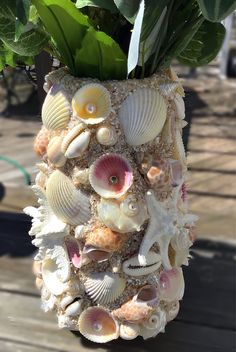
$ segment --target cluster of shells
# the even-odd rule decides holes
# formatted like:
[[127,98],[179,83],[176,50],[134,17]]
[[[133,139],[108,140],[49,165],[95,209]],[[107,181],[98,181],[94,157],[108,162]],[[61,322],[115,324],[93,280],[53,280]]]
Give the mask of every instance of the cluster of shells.
[[182,87],[173,72],[165,73],[141,80],[111,81],[101,82],[90,79],[75,79],[61,69],[47,76],[45,87],[47,94],[42,110],[43,127],[36,138],[34,147],[41,160],[33,189],[39,200],[39,208],[27,207],[24,211],[33,217],[30,235],[34,236],[33,243],[38,249],[34,264],[37,286],[41,291],[42,307],[45,311],[56,310],[59,327],[78,331],[91,341],[101,343],[120,338],[131,340],[140,335],[146,339],[164,331],[166,323],[176,317],[184,291],[184,280],[181,265],[188,265],[189,249],[192,243],[192,231],[196,217],[187,213],[186,192],[186,158],[181,135],[185,116]]

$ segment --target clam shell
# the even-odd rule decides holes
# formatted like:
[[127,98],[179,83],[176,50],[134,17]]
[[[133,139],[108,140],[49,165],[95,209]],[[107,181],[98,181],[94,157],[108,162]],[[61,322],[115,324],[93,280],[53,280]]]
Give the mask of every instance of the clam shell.
[[96,132],[96,138],[98,142],[102,145],[107,146],[112,146],[117,143],[118,137],[115,128],[111,126],[99,126]]
[[138,258],[138,255],[136,255],[127,260],[123,262],[122,268],[125,274],[136,277],[138,276],[147,275],[152,273],[159,269],[161,265],[161,259],[160,255],[152,251],[149,251],[146,257],[147,262],[145,266],[140,266]]
[[133,93],[128,96],[121,106],[119,113],[119,117],[127,143],[133,146],[138,146],[142,144],[147,143],[151,141],[159,135],[164,125],[166,119],[167,113],[167,107],[166,103],[164,99],[157,90],[148,88],[140,88]]
[[147,304],[143,302],[138,302],[133,299],[125,303],[119,308],[115,310],[112,312],[115,317],[119,320],[123,322],[136,323],[140,323],[144,321],[150,317],[153,311],[153,308]]
[[68,158],[73,158],[81,156],[86,150],[88,147],[90,141],[91,133],[89,130],[85,130],[85,125],[81,123],[80,123],[70,130],[66,136],[64,137],[61,148],[62,152],[66,155],[64,156]]
[[59,130],[64,129],[67,125],[69,121],[70,117],[70,105],[63,91],[61,90],[59,85],[53,85],[50,89],[46,97],[42,107],[42,120],[45,127],[49,130]]
[[89,307],[81,313],[78,323],[79,330],[82,335],[91,341],[99,343],[104,343],[118,338],[119,334],[119,328],[118,324],[112,315],[102,307]]
[[53,211],[57,217],[66,223],[73,225],[78,225],[87,222],[91,217],[89,197],[83,192],[81,190],[77,190],[71,180],[60,171],[56,169],[51,175],[48,180],[46,189],[46,193],[48,201]]
[[61,167],[65,164],[66,160],[66,158],[62,152],[61,150],[62,138],[63,137],[58,136],[54,136],[50,141],[47,148],[47,152],[48,160],[57,167]]
[[42,127],[35,138],[33,148],[36,154],[41,157],[46,153],[48,144],[49,142],[49,132],[43,125]]
[[72,107],[74,115],[87,124],[97,124],[103,121],[107,118],[111,111],[111,104],[110,95],[107,89],[101,85],[94,83],[88,84],[79,89],[75,94],[72,100]]
[[132,184],[133,180],[133,175],[131,167],[128,161],[122,156],[118,154],[110,153],[102,156],[94,162],[90,168],[89,180],[91,185],[94,189],[101,197],[106,198],[118,198],[125,194]]
[[87,245],[96,247],[96,248],[111,252],[121,249],[124,243],[124,238],[118,233],[113,231],[109,228],[105,227],[98,227],[93,229],[92,229],[87,236],[85,244]]
[[108,272],[100,272],[98,273],[92,273],[86,280],[84,284],[86,292],[92,300],[98,304],[105,305],[115,301],[124,291],[126,285],[126,281],[117,274],[112,273]]
[[184,280],[183,273],[181,268],[173,268],[172,270],[166,271],[162,271],[160,274],[159,283],[160,281],[160,299],[169,302],[173,301],[180,300],[183,298],[185,285]]
[[121,338],[126,340],[130,340],[134,339],[139,335],[140,329],[139,325],[135,324],[127,323],[122,323],[120,326],[120,336]]
[[65,283],[59,278],[58,273],[59,268],[55,260],[51,259],[47,259],[43,261],[42,268],[42,276],[44,283],[46,287],[52,294],[56,296],[60,295],[64,292],[65,288]]
[[[123,201],[121,204],[115,200],[111,200],[101,199],[101,200],[97,207],[98,215],[102,223],[114,231],[120,232],[121,233],[125,233],[135,231],[140,231],[143,224],[148,218],[147,208],[145,202],[142,200],[137,200],[136,204],[130,203],[130,198],[123,206]],[[134,208],[134,212],[127,209],[127,203],[129,208]],[[131,217],[130,214],[126,215],[128,210],[132,213]],[[136,215],[133,214],[137,211]],[[135,209],[138,208],[138,211]]]

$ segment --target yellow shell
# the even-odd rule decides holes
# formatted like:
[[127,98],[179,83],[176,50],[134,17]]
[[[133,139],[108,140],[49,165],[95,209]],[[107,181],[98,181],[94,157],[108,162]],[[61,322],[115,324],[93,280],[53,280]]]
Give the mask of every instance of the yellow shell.
[[61,148],[62,152],[64,153],[67,158],[73,158],[81,156],[88,147],[90,140],[91,133],[89,130],[85,130],[85,126],[82,122],[70,130],[66,136],[64,137]]
[[58,85],[53,85],[50,89],[46,97],[42,107],[42,117],[43,125],[49,130],[59,130],[64,129],[67,125],[69,121],[70,117],[70,105],[65,95]]
[[93,246],[97,248],[102,249],[106,251],[115,251],[120,250],[124,243],[124,240],[122,236],[118,233],[113,231],[107,227],[97,227],[99,228],[94,228],[88,235],[85,243],[86,245]]
[[57,167],[61,167],[65,164],[66,160],[66,158],[62,152],[61,150],[62,138],[63,137],[58,136],[54,136],[50,141],[47,148],[47,154],[49,161]]
[[87,124],[97,124],[103,121],[107,118],[111,111],[111,107],[110,94],[106,88],[99,84],[87,84],[78,90],[75,94],[72,100],[72,107],[74,115]]

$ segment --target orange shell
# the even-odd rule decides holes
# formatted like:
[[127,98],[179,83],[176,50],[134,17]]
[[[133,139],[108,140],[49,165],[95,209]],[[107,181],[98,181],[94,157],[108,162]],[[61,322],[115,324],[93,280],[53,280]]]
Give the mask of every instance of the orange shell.
[[99,228],[94,228],[88,235],[85,243],[86,245],[90,245],[107,251],[115,251],[120,250],[124,242],[124,238],[119,233],[115,232],[110,229],[106,227],[97,227]]
[[118,319],[122,321],[126,321],[132,323],[140,323],[148,319],[151,315],[153,311],[153,308],[144,303],[136,302],[134,300],[130,300],[122,305],[121,307],[117,309],[112,312],[114,316]]
[[34,145],[33,147],[36,154],[41,157],[46,153],[47,148],[49,141],[49,131],[43,126],[38,133],[34,141]]

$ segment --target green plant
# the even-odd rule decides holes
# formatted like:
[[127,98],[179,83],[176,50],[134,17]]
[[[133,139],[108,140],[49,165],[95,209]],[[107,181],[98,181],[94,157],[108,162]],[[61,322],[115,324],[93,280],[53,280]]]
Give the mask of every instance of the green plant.
[[44,50],[59,59],[61,63],[67,66],[73,75],[95,77],[102,80],[111,79],[124,79],[129,76],[139,78],[150,75],[158,70],[167,68],[175,58],[188,65],[194,67],[207,64],[216,56],[223,42],[225,30],[220,21],[236,8],[236,0],[230,0],[98,0],[4,0],[0,5],[0,27],[1,51],[0,70],[7,64],[13,66],[19,61],[28,62],[34,56]]

